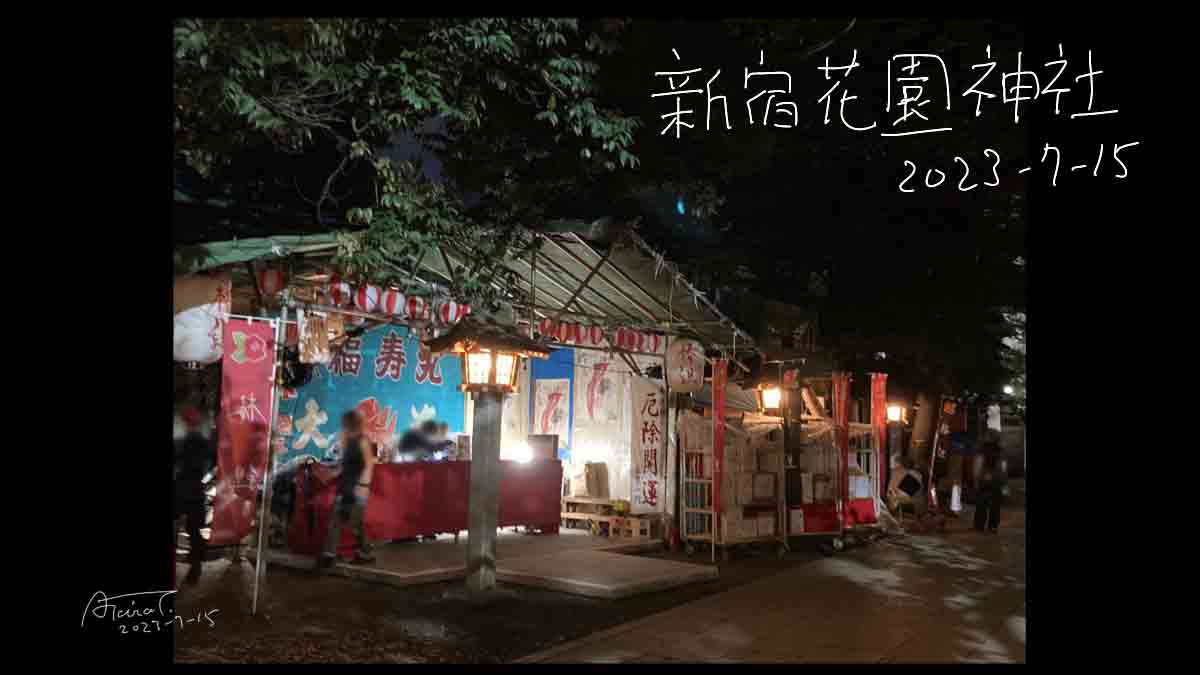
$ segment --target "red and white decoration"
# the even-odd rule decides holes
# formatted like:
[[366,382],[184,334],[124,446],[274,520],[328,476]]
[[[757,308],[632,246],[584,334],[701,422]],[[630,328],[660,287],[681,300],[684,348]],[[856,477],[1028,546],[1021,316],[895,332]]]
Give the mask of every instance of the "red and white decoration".
[[682,393],[699,391],[703,386],[706,360],[703,346],[697,341],[685,339],[674,340],[666,354],[666,376],[669,387],[674,391]]
[[403,317],[406,310],[406,296],[397,289],[389,288],[384,291],[379,304],[379,310],[383,313],[395,316]]
[[[589,326],[567,322],[556,323],[552,319],[544,318],[539,322],[537,327],[540,334],[562,344],[577,344],[583,346],[603,347],[609,345],[610,339],[602,326],[594,325]],[[664,337],[658,334],[641,332],[626,328],[618,328],[611,337],[611,345],[616,348],[628,351],[659,354],[666,343]]]
[[194,304],[174,315],[173,342],[173,356],[175,361],[205,365],[219,362],[223,355],[224,330],[231,308],[231,280],[227,278],[201,278],[190,280],[176,280],[176,293],[180,293],[188,286],[194,287],[191,291],[196,299],[186,304]]
[[338,307],[343,307],[349,304],[352,300],[353,292],[351,285],[338,277],[335,276],[331,278],[328,293],[331,304]]
[[427,303],[424,298],[416,296],[408,296],[406,302],[406,306],[405,315],[408,320],[422,320],[427,318]]
[[452,325],[456,323],[466,316],[470,311],[469,305],[461,304],[451,300],[440,303],[437,307],[435,313],[435,319],[444,325]]
[[263,267],[257,274],[258,285],[261,292],[266,296],[272,296],[278,294],[285,288],[286,282],[284,273],[282,269],[277,267]]
[[365,284],[358,287],[354,296],[354,305],[360,311],[368,313],[374,312],[378,306],[381,293],[379,287],[369,284]]

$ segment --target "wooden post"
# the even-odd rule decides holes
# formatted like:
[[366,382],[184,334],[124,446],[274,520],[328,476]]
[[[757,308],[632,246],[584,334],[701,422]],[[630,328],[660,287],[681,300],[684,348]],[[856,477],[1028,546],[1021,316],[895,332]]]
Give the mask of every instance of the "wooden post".
[[472,591],[486,591],[494,588],[496,583],[496,531],[498,522],[501,420],[503,394],[498,392],[478,392],[473,395],[474,407],[469,490],[469,511],[467,557],[467,588]]

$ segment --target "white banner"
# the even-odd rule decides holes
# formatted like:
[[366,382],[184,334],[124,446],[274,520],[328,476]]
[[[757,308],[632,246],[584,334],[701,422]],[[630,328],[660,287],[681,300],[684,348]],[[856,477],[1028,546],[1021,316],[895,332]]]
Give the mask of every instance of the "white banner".
[[568,437],[569,426],[570,380],[565,379],[544,379],[535,381],[535,397],[533,425],[533,434],[558,434],[561,446]]
[[665,423],[665,392],[657,381],[635,376],[632,380],[631,410],[633,423],[631,433],[633,486],[632,491],[631,508],[634,513],[663,512],[666,500],[664,478],[667,473],[665,443],[666,432]]

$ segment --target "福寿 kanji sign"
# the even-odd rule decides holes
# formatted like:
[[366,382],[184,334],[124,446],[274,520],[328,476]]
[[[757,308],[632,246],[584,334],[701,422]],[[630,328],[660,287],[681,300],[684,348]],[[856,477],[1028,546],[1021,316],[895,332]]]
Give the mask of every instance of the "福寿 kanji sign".
[[661,511],[659,486],[663,479],[662,472],[664,455],[665,425],[662,402],[664,392],[655,381],[635,377],[632,389],[633,434],[631,440],[633,448],[633,484],[631,494],[632,509],[635,513]]

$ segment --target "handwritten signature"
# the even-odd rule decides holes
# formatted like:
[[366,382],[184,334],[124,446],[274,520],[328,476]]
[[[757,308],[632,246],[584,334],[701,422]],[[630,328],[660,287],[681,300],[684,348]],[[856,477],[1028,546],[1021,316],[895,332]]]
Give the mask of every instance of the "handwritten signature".
[[[176,614],[173,607],[163,605],[166,598],[176,595],[175,589],[166,591],[151,591],[125,594],[111,597],[98,590],[89,600],[85,607],[81,621],[81,629],[85,626],[89,617],[101,620],[107,619],[114,622],[132,619],[132,632],[148,632],[161,631],[163,626],[178,621],[180,629],[187,623],[200,623],[201,619],[207,621],[210,628],[215,625],[211,616],[220,611],[215,609],[204,612],[198,612],[195,617],[186,619]],[[122,633],[128,633],[131,626],[121,622],[120,627]]]

